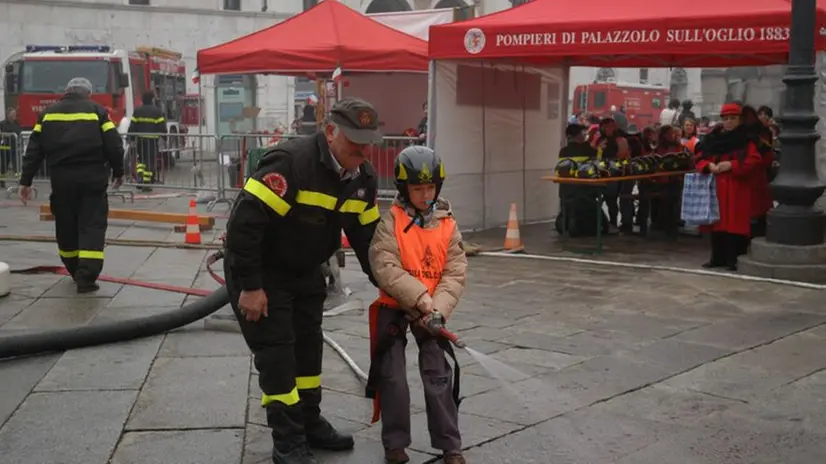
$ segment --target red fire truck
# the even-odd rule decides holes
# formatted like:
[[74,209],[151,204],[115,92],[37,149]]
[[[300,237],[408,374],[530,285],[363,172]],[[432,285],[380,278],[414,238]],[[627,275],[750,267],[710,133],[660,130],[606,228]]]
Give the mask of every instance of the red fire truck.
[[143,92],[155,90],[157,104],[163,109],[171,132],[179,132],[178,124],[185,101],[186,87],[186,76],[185,65],[180,53],[153,47],[139,47],[134,51],[122,50],[103,45],[72,45],[68,46],[28,45],[24,51],[13,55],[4,65],[5,77],[4,106],[18,108],[18,118],[25,131],[32,128],[40,111],[59,100],[69,80],[75,77],[84,77],[90,80],[94,88],[91,98],[108,109],[113,122],[117,125],[124,116],[131,116],[134,108],[140,105]]
[[669,89],[665,87],[644,84],[607,82],[580,85],[575,88],[573,102],[573,109],[575,113],[584,112],[602,117],[610,115],[612,105],[616,107],[625,106],[629,126],[634,125],[639,130],[658,121],[661,112],[667,105],[669,97]]

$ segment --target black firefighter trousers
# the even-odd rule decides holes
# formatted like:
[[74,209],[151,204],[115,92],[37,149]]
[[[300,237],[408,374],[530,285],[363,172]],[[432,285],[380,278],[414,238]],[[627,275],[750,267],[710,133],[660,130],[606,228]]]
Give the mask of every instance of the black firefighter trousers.
[[56,237],[60,257],[66,268],[78,283],[90,283],[96,281],[102,271],[104,260],[104,249],[109,210],[107,194],[108,178],[108,168],[102,164],[98,166],[56,167],[51,170],[51,183],[50,208],[55,219]]
[[271,429],[275,447],[283,453],[307,441],[305,432],[320,422],[321,376],[323,351],[322,322],[323,307],[326,296],[326,287],[320,267],[310,274],[301,275],[285,272],[271,272],[264,277],[264,285],[268,303],[268,316],[255,322],[248,322],[237,306],[241,290],[233,281],[229,263],[224,263],[231,305],[238,321],[243,335],[253,355],[255,366],[259,373],[259,385],[262,391],[262,406],[266,407],[268,425]]

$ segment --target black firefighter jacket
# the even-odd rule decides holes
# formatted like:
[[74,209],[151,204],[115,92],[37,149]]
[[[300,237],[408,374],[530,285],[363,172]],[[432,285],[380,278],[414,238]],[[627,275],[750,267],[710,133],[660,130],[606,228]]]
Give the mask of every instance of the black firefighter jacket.
[[322,131],[314,135],[290,140],[278,145],[261,158],[257,169],[247,181],[233,207],[227,227],[226,247],[227,253],[225,266],[243,291],[263,288],[264,276],[269,270],[301,275],[313,273],[341,247],[341,233],[343,229],[365,272],[374,283],[368,261],[369,245],[379,219],[379,212],[376,204],[377,188],[377,176],[373,166],[366,162],[360,166],[358,174],[348,180],[343,180]]
[[122,142],[114,124],[109,118],[106,109],[85,97],[73,94],[67,94],[57,103],[45,109],[39,116],[30,137],[23,163],[20,185],[31,186],[33,178],[41,167],[44,161],[51,176],[56,175],[61,168],[76,168],[108,165],[114,178],[122,177],[124,173],[123,162],[124,154]]

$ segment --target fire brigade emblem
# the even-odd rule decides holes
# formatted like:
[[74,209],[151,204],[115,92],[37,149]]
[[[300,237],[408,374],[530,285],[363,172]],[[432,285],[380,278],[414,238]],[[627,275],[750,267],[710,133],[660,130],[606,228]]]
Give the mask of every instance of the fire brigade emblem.
[[271,190],[280,197],[284,196],[288,189],[288,184],[285,178],[282,174],[278,173],[268,173],[262,177],[262,182]]
[[362,188],[359,188],[356,193],[356,197],[362,199],[364,199],[366,195],[366,189]]
[[374,122],[373,116],[371,112],[367,110],[364,110],[359,113],[358,118],[359,121],[362,126],[372,126]]
[[470,28],[466,33],[464,39],[464,45],[468,53],[475,55],[479,53],[483,50],[485,46],[486,40],[485,36],[482,30],[478,28]]
[[422,184],[428,183],[432,183],[433,179],[432,173],[426,163],[423,163],[420,171],[419,172],[418,179]]
[[426,269],[431,269],[434,264],[434,257],[430,247],[426,246],[422,260],[421,265]]

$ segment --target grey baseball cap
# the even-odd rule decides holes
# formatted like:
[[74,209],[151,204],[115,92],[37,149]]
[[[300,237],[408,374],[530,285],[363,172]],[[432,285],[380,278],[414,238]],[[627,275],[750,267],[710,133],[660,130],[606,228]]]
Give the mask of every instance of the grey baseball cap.
[[81,77],[75,77],[69,81],[66,87],[67,92],[73,89],[85,89],[89,93],[93,92],[93,87],[91,83],[88,79]]
[[382,140],[382,135],[378,128],[378,115],[374,107],[369,103],[364,100],[357,98],[344,98],[333,105],[330,111],[330,120],[339,126],[347,139],[356,144],[365,144],[380,143]]

